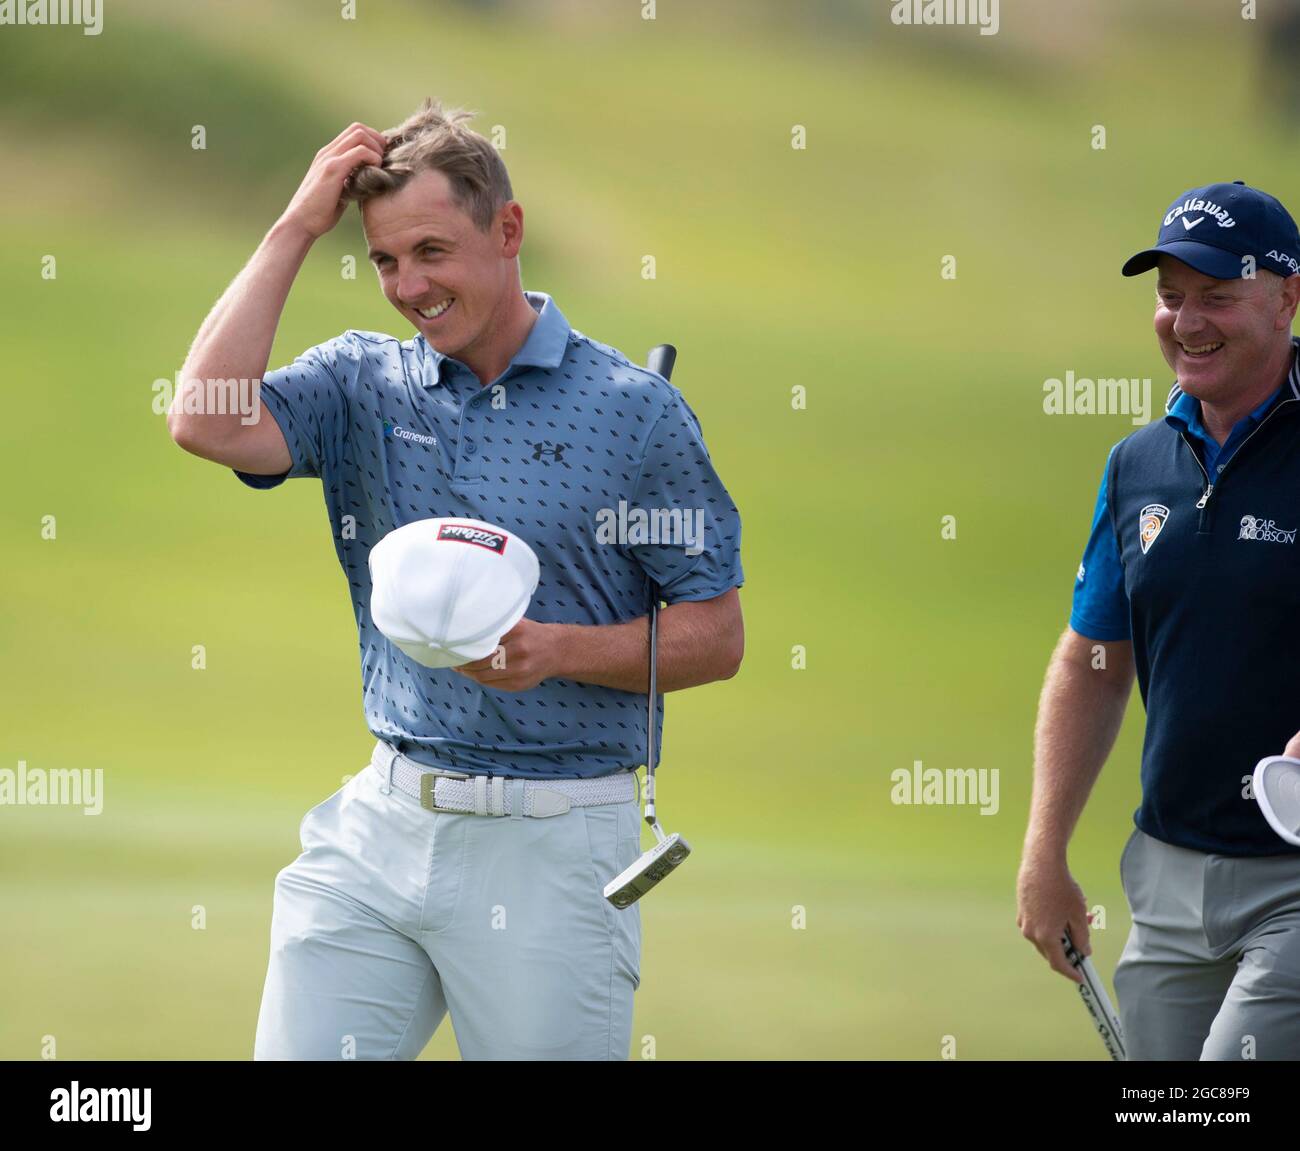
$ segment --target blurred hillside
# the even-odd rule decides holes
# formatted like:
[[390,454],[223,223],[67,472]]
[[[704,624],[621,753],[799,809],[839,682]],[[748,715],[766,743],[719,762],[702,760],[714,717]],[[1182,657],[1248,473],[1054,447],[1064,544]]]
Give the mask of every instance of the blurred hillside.
[[[173,375],[204,315],[282,209],[316,150],[354,118],[387,128],[431,95],[481,111],[478,129],[506,128],[505,158],[525,213],[524,286],[552,293],[574,326],[638,359],[663,339],[682,350],[674,379],[700,417],[711,454],[742,512],[747,658],[737,678],[668,698],[661,810],[696,846],[690,865],[648,904],[636,1034],[656,1034],[661,1058],[937,1057],[940,1035],[958,1035],[962,1058],[1096,1058],[1100,1049],[1065,982],[1052,975],[1015,929],[1014,879],[1027,806],[1035,703],[1047,658],[1062,627],[1107,448],[1134,428],[1125,417],[1047,417],[1042,381],[1066,373],[1168,380],[1150,326],[1151,284],[1118,275],[1178,191],[1210,180],[1244,178],[1300,207],[1295,130],[1287,121],[1286,35],[1221,3],[1001,3],[999,33],[892,26],[886,3],[660,3],[651,22],[636,3],[360,3],[356,22],[331,3],[174,3],[114,2],[99,38],[64,28],[2,30],[0,144],[15,161],[0,188],[0,296],[5,347],[0,519],[8,610],[0,613],[2,763],[105,769],[106,814],[8,810],[0,839],[0,914],[11,927],[0,979],[0,1056],[33,1058],[33,1036],[60,1033],[65,1057],[248,1057],[265,962],[272,876],[296,853],[298,819],[370,755],[360,707],[355,628],[317,485],[299,480],[262,494],[173,447],[153,406],[153,381]],[[304,266],[278,331],[276,365],[350,326],[407,333],[367,270],[355,211]],[[1117,863],[1136,802],[1142,708],[1135,694],[1124,732],[1077,833],[1071,865],[1110,925],[1093,940],[1108,973],[1127,929]],[[891,805],[890,773],[916,763],[1001,772],[999,812]],[[194,904],[210,908],[209,932],[189,929]],[[791,931],[791,908],[808,909],[809,931]],[[426,1057],[455,1057],[445,1030]],[[207,647],[208,670],[191,670],[193,644]],[[344,255],[359,257],[355,281],[339,274]]]

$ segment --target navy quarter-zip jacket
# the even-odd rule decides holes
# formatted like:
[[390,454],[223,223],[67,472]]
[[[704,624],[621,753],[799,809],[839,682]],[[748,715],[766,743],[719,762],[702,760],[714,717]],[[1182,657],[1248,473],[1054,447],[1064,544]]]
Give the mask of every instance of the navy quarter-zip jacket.
[[[1255,856],[1299,853],[1271,830],[1253,798],[1249,781],[1259,758],[1280,753],[1300,725],[1300,381],[1295,363],[1282,395],[1211,482],[1188,435],[1161,418],[1129,436],[1112,453],[1108,477],[1108,509],[1124,572],[1137,677],[1147,716],[1141,767],[1142,802],[1134,817],[1138,828],[1159,840],[1204,852]],[[1175,384],[1167,408],[1180,393]]]

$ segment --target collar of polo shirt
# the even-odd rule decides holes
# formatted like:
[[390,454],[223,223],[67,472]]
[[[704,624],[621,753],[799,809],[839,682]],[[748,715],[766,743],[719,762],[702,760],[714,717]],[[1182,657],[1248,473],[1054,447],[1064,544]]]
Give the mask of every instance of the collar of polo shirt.
[[[512,359],[503,377],[516,367],[556,368],[562,363],[569,339],[570,325],[549,294],[535,291],[524,291],[525,298],[539,315],[523,345]],[[459,371],[472,374],[467,365],[453,357],[443,355],[429,344],[420,332],[414,339],[433,360],[432,386],[442,382],[444,370],[450,376]]]

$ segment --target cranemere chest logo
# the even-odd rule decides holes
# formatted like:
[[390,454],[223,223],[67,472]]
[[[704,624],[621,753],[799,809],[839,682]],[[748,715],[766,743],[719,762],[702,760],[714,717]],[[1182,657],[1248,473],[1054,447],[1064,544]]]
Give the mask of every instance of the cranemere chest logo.
[[1250,515],[1244,515],[1240,522],[1239,540],[1256,540],[1294,544],[1297,529],[1279,529],[1272,519],[1263,519]]
[[389,440],[394,439],[407,441],[429,446],[436,446],[437,440],[435,436],[415,432],[394,423],[387,419],[383,420],[383,437]]

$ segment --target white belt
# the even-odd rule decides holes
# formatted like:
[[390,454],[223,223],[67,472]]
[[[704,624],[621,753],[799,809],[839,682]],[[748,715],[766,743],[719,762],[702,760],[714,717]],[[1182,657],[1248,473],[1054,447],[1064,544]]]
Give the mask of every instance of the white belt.
[[549,780],[465,774],[419,764],[396,751],[389,743],[377,741],[370,763],[383,779],[381,790],[386,794],[395,786],[430,811],[518,818],[547,817],[567,813],[571,807],[640,802],[639,777],[632,768],[594,778]]

